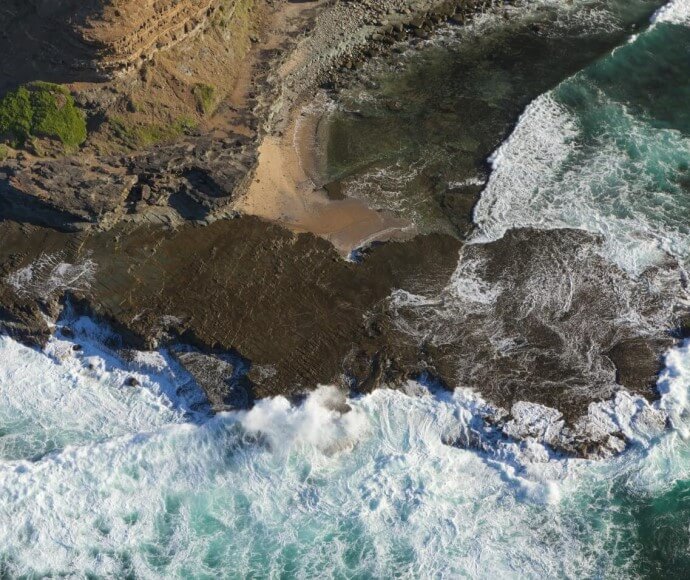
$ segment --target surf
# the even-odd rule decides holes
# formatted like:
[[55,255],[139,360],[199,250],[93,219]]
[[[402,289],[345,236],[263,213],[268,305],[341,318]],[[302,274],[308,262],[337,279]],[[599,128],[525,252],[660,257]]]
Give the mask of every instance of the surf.
[[[573,227],[603,236],[607,244],[607,258],[632,273],[639,273],[649,266],[661,263],[671,254],[683,269],[688,266],[687,219],[690,214],[687,159],[690,152],[690,128],[683,106],[689,90],[680,60],[690,44],[690,29],[678,25],[690,12],[687,3],[674,2],[656,14],[651,27],[603,59],[563,82],[555,89],[539,97],[527,107],[512,134],[491,157],[492,172],[474,210],[474,220],[479,229],[473,240],[482,243],[498,239],[510,228],[523,227],[550,229]],[[668,82],[660,81],[652,101],[645,87],[661,68],[669,77]]]
[[[227,413],[197,421],[181,420],[160,382],[169,370],[159,369],[134,395],[121,398],[122,409],[140,416],[140,399],[159,401],[158,413],[139,423],[123,425],[120,414],[113,413],[111,373],[118,372],[113,360],[101,359],[100,391],[81,381],[74,388],[90,402],[75,416],[90,426],[91,432],[38,458],[4,459],[0,463],[1,563],[8,576],[78,572],[97,575],[179,576],[227,572],[228,561],[239,576],[253,573],[355,575],[468,573],[481,578],[487,569],[493,574],[532,577],[576,574],[623,576],[658,565],[681,564],[687,556],[680,548],[661,564],[649,555],[656,544],[635,548],[637,515],[631,498],[666,497],[690,477],[690,454],[687,450],[690,343],[670,351],[660,382],[661,404],[675,416],[671,431],[651,434],[640,430],[638,444],[618,458],[605,462],[556,458],[537,442],[496,439],[484,449],[448,443],[476,440],[487,403],[464,388],[448,394],[412,382],[405,390],[384,390],[345,401],[330,386],[319,389],[299,406],[280,398],[263,400],[252,411]],[[59,406],[42,407],[43,390],[28,390],[23,403],[36,431],[52,429],[64,416]],[[23,358],[42,374],[56,364],[53,358],[3,339],[0,344],[3,360]],[[93,357],[77,355],[71,365],[74,372],[90,373]],[[610,511],[604,498],[612,496],[630,509]],[[673,518],[683,530],[682,512]]]

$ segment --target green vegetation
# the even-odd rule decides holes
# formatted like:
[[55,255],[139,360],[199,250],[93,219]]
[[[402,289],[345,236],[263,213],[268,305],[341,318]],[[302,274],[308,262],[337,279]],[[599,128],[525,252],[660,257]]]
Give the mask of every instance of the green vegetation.
[[238,33],[241,31],[246,32],[253,22],[252,17],[253,10],[256,4],[256,0],[223,0],[213,22],[214,25],[221,28],[228,28],[232,25],[233,30]]
[[215,87],[205,84],[198,84],[193,87],[192,92],[196,100],[198,109],[205,114],[212,112],[216,103],[215,92]]
[[194,120],[183,115],[170,125],[165,125],[156,123],[146,124],[133,124],[120,117],[110,117],[109,123],[113,131],[114,135],[128,147],[134,149],[151,145],[160,142],[173,140],[196,126]]
[[8,93],[0,102],[0,133],[14,140],[15,144],[23,144],[30,135],[33,121],[33,115],[29,91],[24,87],[20,87],[15,91]]
[[6,95],[0,102],[0,135],[15,146],[22,146],[33,137],[44,137],[55,138],[69,148],[76,148],[86,140],[87,132],[84,114],[76,105],[68,90],[58,84],[35,82],[20,87]]
[[10,149],[5,145],[4,144],[0,144],[0,161],[4,161],[5,160],[9,157],[10,153]]

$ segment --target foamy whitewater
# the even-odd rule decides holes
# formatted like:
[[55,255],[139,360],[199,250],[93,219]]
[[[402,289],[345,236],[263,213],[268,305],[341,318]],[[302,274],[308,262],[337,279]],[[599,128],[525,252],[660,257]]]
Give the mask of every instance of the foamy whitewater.
[[[251,410],[214,415],[192,379],[165,351],[132,354],[124,360],[106,348],[108,333],[85,318],[70,322],[74,339],[58,331],[42,352],[0,336],[0,577],[210,578],[223,577],[607,578],[682,577],[690,567],[690,341],[668,351],[651,413],[667,419],[666,425],[640,419],[648,403],[622,392],[590,409],[598,420],[617,427],[631,443],[626,451],[608,460],[565,459],[529,436],[518,442],[485,422],[491,405],[465,387],[447,393],[417,382],[346,400],[333,386],[322,386],[298,406],[281,397],[259,401]],[[690,1],[677,0],[656,12],[649,28],[631,30],[629,41],[531,102],[504,144],[492,154],[489,180],[469,173],[445,181],[453,188],[484,187],[474,215],[478,227],[469,254],[515,227],[546,229],[576,228],[602,235],[605,258],[625,269],[610,275],[624,324],[659,326],[637,303],[633,278],[649,265],[673,263],[670,276],[690,263],[690,79],[687,68],[690,45]],[[446,303],[460,303],[473,314],[489,311],[499,295],[512,289],[490,284],[480,276],[481,262],[462,260],[446,294],[438,299],[396,292],[390,300],[438,311]],[[564,2],[541,0],[539,8],[563,8],[554,29],[543,29],[544,36],[572,29],[574,20],[587,30],[618,30],[617,15],[635,2]],[[91,264],[75,268],[47,255],[31,269],[14,273],[13,283],[26,292],[88,287]],[[375,188],[387,204],[424,215],[417,203],[401,197],[402,183],[424,181],[428,158],[409,166],[392,161],[388,171],[372,170],[350,187]],[[546,264],[534,264],[536,295],[515,309],[553,301],[555,313],[569,312],[573,278],[588,278],[573,266],[574,277],[560,276]],[[506,432],[523,437],[526,428],[551,429],[548,408],[518,402]],[[462,42],[478,31],[500,29],[503,20],[487,14]],[[510,337],[496,336],[496,352],[511,352]],[[499,75],[486,81],[494,92],[506,87]],[[453,320],[442,319],[440,331],[459,332]],[[638,0],[644,10],[646,19],[659,3]],[[591,246],[583,246],[574,257],[591,259]],[[584,311],[574,322],[587,322]]]
[[608,246],[607,257],[634,275],[650,265],[661,263],[670,253],[687,267],[690,256],[690,196],[688,192],[688,160],[690,156],[690,121],[685,104],[690,91],[686,56],[690,39],[690,1],[676,0],[659,10],[652,18],[652,26],[645,32],[633,35],[628,43],[538,98],[527,107],[511,136],[490,158],[493,171],[474,212],[474,219],[480,230],[474,240],[480,243],[501,238],[508,229],[518,227],[549,229],[571,227],[602,235]]
[[[672,430],[652,437],[641,432],[636,447],[608,463],[557,459],[536,443],[501,442],[491,453],[467,450],[444,443],[477,432],[484,403],[470,392],[436,393],[413,383],[404,392],[383,390],[348,402],[352,410],[345,414],[330,409],[340,396],[334,388],[322,387],[297,408],[281,398],[262,401],[250,411],[215,416],[190,411],[184,393],[187,378],[159,352],[125,365],[81,335],[84,352],[72,352],[70,342],[53,338],[44,354],[0,338],[1,375],[0,560],[6,576],[57,574],[152,577],[265,576],[450,576],[495,577],[594,576],[625,577],[637,570],[646,554],[624,551],[620,544],[634,540],[635,515],[610,508],[602,498],[659,497],[690,477],[688,398],[690,386],[690,343],[670,351],[660,383],[661,403],[674,417]],[[123,386],[124,378],[134,373],[144,382],[141,388]]]

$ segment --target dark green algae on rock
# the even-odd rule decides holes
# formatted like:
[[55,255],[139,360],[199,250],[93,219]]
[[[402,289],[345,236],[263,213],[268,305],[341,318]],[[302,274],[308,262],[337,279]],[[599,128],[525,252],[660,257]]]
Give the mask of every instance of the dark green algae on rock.
[[603,57],[635,33],[647,27],[652,13],[665,3],[659,0],[636,0],[632,2],[521,3],[517,7],[506,6],[505,19],[498,13],[468,26],[448,25],[432,38],[369,61],[356,71],[344,71],[339,78],[340,88],[320,123],[319,140],[322,173],[330,188],[412,220],[423,231],[447,231],[464,237],[473,227],[472,211],[491,169],[486,160],[510,134],[521,113],[530,102],[580,70]]

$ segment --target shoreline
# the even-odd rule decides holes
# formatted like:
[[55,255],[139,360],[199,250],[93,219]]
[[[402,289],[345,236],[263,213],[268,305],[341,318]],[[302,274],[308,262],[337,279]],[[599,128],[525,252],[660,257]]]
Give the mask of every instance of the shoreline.
[[[345,72],[395,42],[411,37],[424,38],[439,24],[458,15],[462,22],[482,4],[474,0],[387,0],[377,5],[355,5],[362,13],[353,16],[341,5],[326,6],[316,18],[308,35],[299,42],[280,65],[275,75],[281,91],[270,115],[264,136],[260,137],[252,179],[233,203],[232,210],[242,215],[252,215],[286,228],[296,233],[312,233],[329,241],[344,258],[376,242],[403,241],[414,238],[420,232],[413,222],[396,216],[393,212],[374,209],[362,200],[353,198],[333,199],[323,187],[325,179],[319,174],[321,161],[315,147],[323,114],[311,109],[320,97],[313,92],[322,83],[330,84],[339,75],[338,68]],[[281,10],[292,10],[284,5],[272,16],[280,19]],[[307,3],[304,8],[310,8],[313,3]]]
[[247,190],[234,206],[235,210],[244,215],[252,215],[283,226],[297,233],[310,233],[320,236],[332,243],[340,255],[344,257],[375,242],[402,241],[412,238],[418,233],[413,223],[396,217],[393,213],[373,209],[361,200],[351,198],[331,199],[321,184],[322,180],[317,168],[318,162],[314,144],[321,116],[314,112],[307,113],[303,108],[295,107],[288,123],[281,136],[267,135],[260,146],[258,160],[253,179]]
[[[360,393],[421,378],[450,387],[459,383],[457,361],[477,352],[476,343],[467,348],[461,341],[435,344],[423,331],[418,338],[400,330],[393,294],[441,296],[439,304],[452,303],[442,295],[458,266],[461,239],[445,234],[418,235],[406,222],[372,209],[359,200],[340,199],[324,190],[314,143],[320,125],[318,113],[308,110],[309,98],[320,84],[346,79],[350,66],[338,70],[337,63],[353,58],[351,44],[347,50],[333,33],[343,23],[330,12],[322,12],[324,20],[291,48],[279,67],[279,57],[256,52],[244,73],[252,71],[251,95],[244,103],[254,107],[251,120],[258,124],[246,142],[251,150],[260,142],[259,157],[244,167],[242,187],[233,184],[233,194],[245,193],[241,198],[214,198],[212,174],[194,163],[212,158],[216,166],[237,161],[229,152],[226,158],[213,157],[218,149],[198,150],[192,137],[169,148],[172,160],[163,169],[164,178],[192,177],[183,195],[200,197],[210,188],[211,212],[183,219],[180,191],[174,191],[176,205],[153,204],[100,228],[94,227],[75,234],[61,234],[52,229],[6,221],[0,228],[0,328],[25,343],[42,344],[55,332],[54,323],[72,300],[81,311],[112,325],[124,346],[142,349],[180,345],[197,348],[211,367],[231,355],[240,357],[249,370],[245,374],[252,401],[279,394],[298,397],[327,382]],[[547,234],[525,230],[511,236],[524,247],[516,254],[510,239],[480,249],[496,264],[488,281],[498,288],[508,265],[519,279],[536,247],[551,248],[567,233]],[[656,362],[652,349],[619,341],[620,350],[611,354],[611,367],[636,370],[637,362]],[[281,4],[273,14],[276,19],[289,9],[300,18],[285,25],[306,33],[317,1],[295,5]],[[54,284],[56,277],[91,262],[98,266],[89,285],[82,287]],[[517,392],[493,393],[486,383],[476,383],[477,390],[508,410]],[[345,260],[353,250],[378,241],[390,241],[375,248],[357,265]],[[459,340],[488,325],[470,320],[464,327],[450,310]],[[549,395],[527,386],[519,400],[548,405]],[[359,50],[365,50],[380,22],[361,31]],[[176,213],[181,218],[156,225],[149,217]],[[552,407],[574,408],[564,395],[556,394]],[[273,35],[265,50],[278,50],[286,38]],[[228,145],[215,134],[202,136],[223,151]],[[359,26],[368,13],[363,7],[349,24]],[[574,455],[596,454],[596,450],[568,449]],[[394,35],[373,41],[383,46],[400,31],[393,27]],[[403,33],[427,34],[422,24]],[[512,301],[505,310],[505,320],[513,320]],[[415,313],[410,309],[402,323],[414,322]],[[327,37],[322,52],[309,50]],[[22,280],[30,282],[26,290],[11,284]],[[330,4],[325,10],[343,10],[343,4]],[[384,6],[408,4],[402,0],[391,1]],[[577,419],[578,406],[566,420]],[[275,71],[258,70],[275,63]],[[422,323],[430,319],[420,308]],[[135,168],[145,175],[147,165]],[[222,375],[217,385],[228,384]]]

